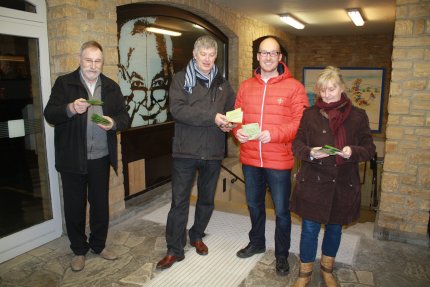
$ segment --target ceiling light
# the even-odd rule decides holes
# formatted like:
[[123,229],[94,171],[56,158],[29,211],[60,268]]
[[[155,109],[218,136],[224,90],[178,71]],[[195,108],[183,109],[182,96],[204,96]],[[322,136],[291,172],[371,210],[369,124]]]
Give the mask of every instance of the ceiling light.
[[145,28],[147,29],[145,30],[149,32],[163,34],[173,36],[181,36],[181,33],[179,32],[169,30],[160,28],[152,27]]
[[293,27],[297,29],[304,29],[305,25],[296,19],[291,16],[292,15],[284,14],[286,15],[281,15],[280,18],[282,21]]
[[347,12],[349,16],[356,26],[363,26],[364,24],[364,20],[361,14],[359,9],[357,8],[353,8],[355,9],[347,9]]
[[206,29],[201,26],[197,24],[192,24],[192,26],[198,29],[205,30],[203,29]]

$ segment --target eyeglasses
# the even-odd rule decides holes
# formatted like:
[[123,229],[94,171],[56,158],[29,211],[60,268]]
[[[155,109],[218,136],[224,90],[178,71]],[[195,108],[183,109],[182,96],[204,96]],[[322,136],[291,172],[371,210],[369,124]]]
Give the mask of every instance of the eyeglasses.
[[82,60],[88,65],[92,65],[93,63],[98,66],[99,64],[100,66],[103,62],[104,61],[100,59],[94,60],[87,58]]
[[278,51],[260,51],[258,52],[261,56],[266,57],[269,55],[272,57],[275,57],[279,55],[280,54],[282,53]]

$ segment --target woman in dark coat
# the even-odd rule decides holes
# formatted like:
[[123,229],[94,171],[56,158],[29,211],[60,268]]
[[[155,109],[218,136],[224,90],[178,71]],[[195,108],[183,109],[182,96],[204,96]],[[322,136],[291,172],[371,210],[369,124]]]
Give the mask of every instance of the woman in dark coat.
[[[315,87],[318,96],[315,106],[304,111],[298,132],[292,147],[294,154],[301,162],[301,166],[296,178],[295,189],[291,199],[291,210],[302,217],[302,229],[300,245],[300,257],[301,261],[299,278],[294,286],[305,286],[309,283],[317,251],[318,235],[322,224],[326,224],[322,247],[321,273],[327,286],[338,286],[332,274],[334,262],[340,243],[342,230],[342,225],[349,224],[359,218],[361,191],[358,167],[358,163],[372,159],[375,152],[375,147],[369,125],[369,121],[365,111],[352,105],[351,101],[344,92],[345,85],[339,70],[334,67],[327,67],[318,77]],[[325,144],[338,149],[334,152],[324,149]]]

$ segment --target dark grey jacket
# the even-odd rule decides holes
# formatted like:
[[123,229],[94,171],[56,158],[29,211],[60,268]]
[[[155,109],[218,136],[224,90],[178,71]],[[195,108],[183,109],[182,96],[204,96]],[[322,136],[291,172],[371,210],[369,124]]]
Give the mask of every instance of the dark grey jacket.
[[173,141],[173,157],[212,160],[220,160],[224,158],[226,137],[225,133],[218,128],[214,121],[217,113],[225,114],[226,112],[234,109],[235,97],[235,93],[227,80],[218,74],[209,89],[198,78],[196,86],[193,89],[191,94],[184,92],[185,71],[181,71],[174,75],[169,92],[169,99],[170,111],[175,121],[175,133]]
[[[88,99],[88,94],[80,79],[79,67],[74,72],[58,77],[53,86],[50,98],[44,110],[44,115],[47,122],[55,126],[55,133],[54,137],[55,149],[55,159],[57,171],[83,174],[87,173],[87,146],[86,141],[87,117],[86,113],[69,118],[67,114],[67,105],[77,99],[80,98]],[[129,116],[125,108],[125,100],[117,83],[100,73],[101,85],[101,98],[103,102],[103,114],[112,118],[116,125],[116,130],[108,130],[107,135],[108,147],[111,165],[117,170],[117,137],[116,132],[124,130],[128,127],[129,121]]]

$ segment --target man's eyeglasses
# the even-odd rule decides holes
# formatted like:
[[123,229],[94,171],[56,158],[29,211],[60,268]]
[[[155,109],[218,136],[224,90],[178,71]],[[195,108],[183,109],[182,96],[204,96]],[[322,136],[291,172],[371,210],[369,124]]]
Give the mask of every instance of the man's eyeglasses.
[[281,52],[277,51],[260,51],[258,52],[261,56],[266,57],[269,55],[272,57],[274,57],[278,56]]
[[83,60],[87,65],[92,65],[93,63],[98,66],[99,64],[100,66],[103,62],[103,60],[99,59],[95,60],[89,59],[88,58]]

